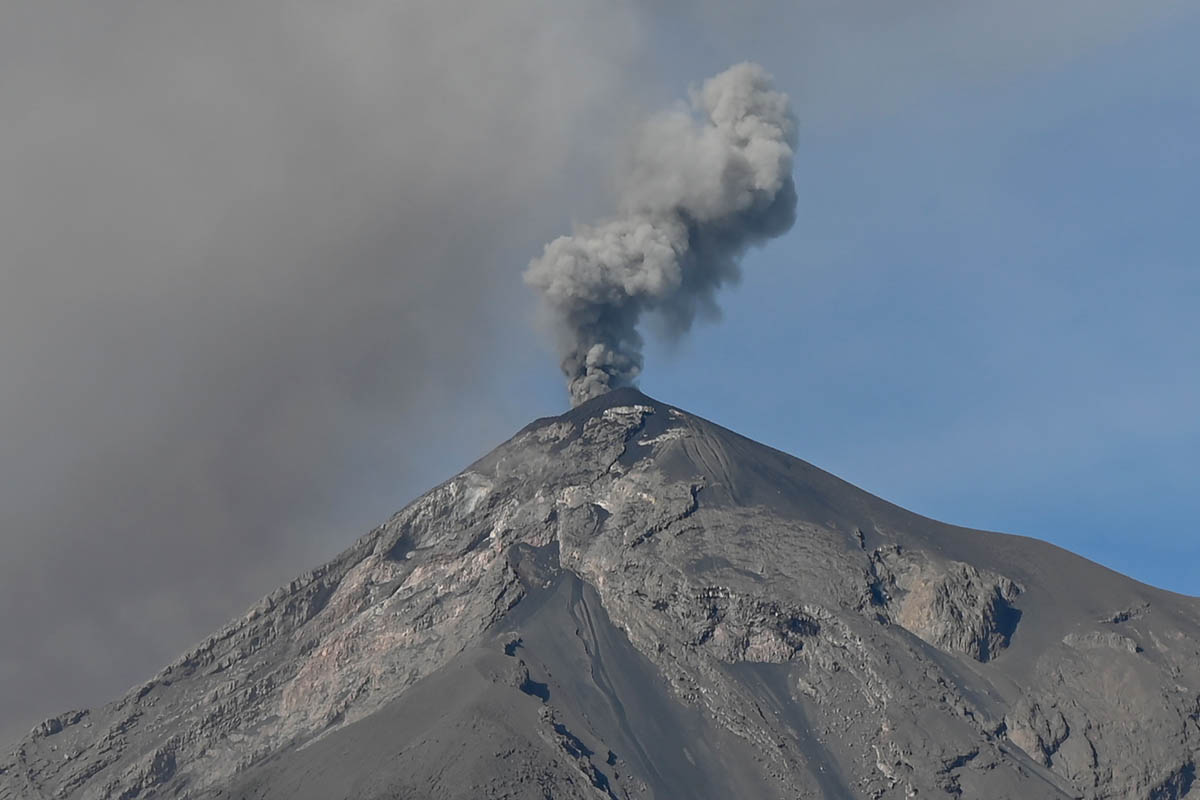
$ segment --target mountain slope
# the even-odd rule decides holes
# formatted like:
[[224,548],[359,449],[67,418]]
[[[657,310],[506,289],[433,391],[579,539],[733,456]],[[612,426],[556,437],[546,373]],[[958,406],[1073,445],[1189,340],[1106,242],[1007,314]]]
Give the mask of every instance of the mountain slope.
[[948,526],[902,510],[803,462],[630,390],[617,390],[558,417],[537,421],[455,478],[419,499],[330,563],[284,587],[115,704],[47,720],[0,763],[0,799],[51,797],[373,798],[474,797],[997,797],[1180,798],[1200,795],[1200,601],[1148,587],[1041,541]]

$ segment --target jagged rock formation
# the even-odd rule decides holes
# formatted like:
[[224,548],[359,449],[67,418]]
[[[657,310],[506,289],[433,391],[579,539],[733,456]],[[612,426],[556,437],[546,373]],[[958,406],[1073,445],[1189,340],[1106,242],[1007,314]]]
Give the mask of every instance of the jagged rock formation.
[[807,464],[629,390],[617,390],[557,418],[540,420],[456,477],[418,500],[331,562],[282,588],[123,698],[101,709],[68,712],[41,724],[0,762],[0,799],[266,798],[899,798],[903,797],[1180,798],[1200,796],[1200,601],[1147,587],[1040,541],[951,527],[901,510]]

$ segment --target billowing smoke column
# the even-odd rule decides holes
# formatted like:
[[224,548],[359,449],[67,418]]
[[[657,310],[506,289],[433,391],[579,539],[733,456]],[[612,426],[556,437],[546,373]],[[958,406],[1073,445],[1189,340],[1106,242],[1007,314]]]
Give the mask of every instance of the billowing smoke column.
[[739,260],[747,248],[784,233],[794,223],[796,199],[792,170],[796,131],[786,95],[773,89],[770,76],[758,64],[742,63],[720,73],[692,92],[690,110],[682,107],[657,114],[646,123],[634,146],[632,168],[623,185],[619,217],[595,226],[580,226],[572,235],[553,240],[525,271],[525,282],[540,291],[561,337],[562,365],[573,406],[635,380],[642,368],[642,339],[636,327],[644,311],[661,313],[672,336],[687,332],[698,312],[717,316],[715,293],[723,285],[740,279]]

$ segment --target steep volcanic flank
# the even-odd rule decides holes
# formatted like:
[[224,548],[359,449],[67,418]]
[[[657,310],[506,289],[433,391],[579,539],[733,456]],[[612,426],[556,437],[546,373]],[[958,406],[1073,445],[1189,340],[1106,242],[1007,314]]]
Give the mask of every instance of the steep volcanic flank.
[[464,472],[421,498],[330,563],[290,583],[120,700],[101,709],[70,712],[44,722],[0,762],[0,798],[821,798],[984,797],[1184,798],[1200,796],[1200,601],[1150,588],[1040,541],[952,527],[906,512],[803,462],[629,390],[618,389],[558,417],[537,421]]

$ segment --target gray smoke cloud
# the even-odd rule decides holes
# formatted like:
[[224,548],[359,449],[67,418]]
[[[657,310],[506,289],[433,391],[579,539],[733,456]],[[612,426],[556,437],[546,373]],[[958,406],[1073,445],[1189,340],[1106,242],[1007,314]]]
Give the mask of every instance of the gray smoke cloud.
[[526,282],[540,292],[559,336],[564,373],[573,406],[635,380],[643,367],[642,339],[637,326],[646,312],[662,314],[670,336],[688,331],[697,314],[717,315],[716,290],[740,278],[739,262],[745,251],[787,231],[795,220],[796,195],[791,172],[797,129],[786,94],[774,89],[770,75],[756,63],[738,63],[691,92],[690,105],[658,113],[644,125],[634,144],[629,173],[622,186],[618,217],[598,225],[578,227],[573,234],[552,240],[525,273]]

